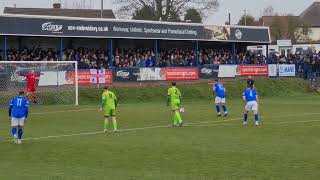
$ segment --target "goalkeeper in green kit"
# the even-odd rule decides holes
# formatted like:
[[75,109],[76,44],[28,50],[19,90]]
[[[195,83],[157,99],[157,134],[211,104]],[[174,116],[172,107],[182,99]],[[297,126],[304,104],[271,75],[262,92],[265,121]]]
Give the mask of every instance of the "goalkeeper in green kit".
[[183,122],[181,118],[180,112],[179,111],[181,103],[181,100],[182,96],[180,90],[176,87],[176,83],[174,82],[172,82],[172,87],[168,89],[167,104],[167,106],[171,105],[172,110],[174,114],[174,117],[173,126],[178,126],[178,124],[181,128],[183,126]]
[[105,117],[104,122],[104,132],[107,132],[109,121],[110,116],[113,124],[113,127],[115,132],[117,131],[117,127],[116,112],[117,102],[117,98],[114,93],[110,91],[108,86],[104,86],[104,91],[102,95],[102,104],[100,110],[101,111],[105,110],[104,117]]

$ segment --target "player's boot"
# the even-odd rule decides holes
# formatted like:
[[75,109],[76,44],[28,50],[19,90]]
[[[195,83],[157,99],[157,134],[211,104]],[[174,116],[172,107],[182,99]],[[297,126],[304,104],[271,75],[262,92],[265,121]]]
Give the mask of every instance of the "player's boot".
[[247,125],[247,122],[245,121],[244,120],[243,125]]
[[226,113],[225,112],[224,117],[227,117],[228,115],[228,113]]
[[180,124],[179,122],[179,127],[183,127],[183,122],[182,120]]
[[22,140],[20,139],[18,139],[17,142],[17,144],[22,144]]
[[218,112],[217,117],[221,117],[221,113],[219,113]]
[[103,132],[105,133],[108,132],[107,128],[106,130],[105,128]]
[[257,120],[255,123],[255,126],[259,126],[259,122]]
[[14,135],[13,138],[14,143],[17,144],[18,142],[18,136],[16,135]]

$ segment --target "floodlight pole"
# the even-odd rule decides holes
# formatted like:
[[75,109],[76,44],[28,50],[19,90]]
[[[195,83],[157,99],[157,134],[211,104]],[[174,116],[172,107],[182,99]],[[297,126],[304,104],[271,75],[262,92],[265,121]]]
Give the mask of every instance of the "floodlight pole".
[[244,19],[245,17],[245,26],[247,26],[247,10],[245,8],[244,13],[244,17],[245,15]]
[[104,4],[103,0],[101,0],[101,7],[100,18],[102,19],[103,18],[103,14]]
[[3,60],[5,61],[9,60],[7,58],[7,37],[8,36],[4,35],[3,48],[3,57],[4,55]]

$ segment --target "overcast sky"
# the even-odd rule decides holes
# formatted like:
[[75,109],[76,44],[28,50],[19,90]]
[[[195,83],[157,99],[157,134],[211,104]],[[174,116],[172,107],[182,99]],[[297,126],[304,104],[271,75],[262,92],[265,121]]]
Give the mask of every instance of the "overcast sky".
[[[298,15],[316,0],[220,0],[220,5],[219,10],[208,17],[205,21],[206,24],[215,24],[219,25],[224,24],[227,20],[229,11],[231,14],[231,21],[234,25],[239,19],[246,9],[248,14],[252,14],[256,17],[260,17],[262,12],[264,8],[269,6],[273,6],[276,12],[280,14],[289,14],[287,13]],[[17,7],[52,7],[52,2],[59,2],[60,0],[0,0],[0,12],[3,13],[3,7],[8,6],[13,7],[15,3]],[[65,0],[61,0],[63,5],[71,6],[76,1],[82,2],[86,1],[87,5],[91,4],[92,8],[100,8],[100,0]],[[112,3],[113,0],[104,0],[105,4],[104,8],[109,8],[116,9]]]

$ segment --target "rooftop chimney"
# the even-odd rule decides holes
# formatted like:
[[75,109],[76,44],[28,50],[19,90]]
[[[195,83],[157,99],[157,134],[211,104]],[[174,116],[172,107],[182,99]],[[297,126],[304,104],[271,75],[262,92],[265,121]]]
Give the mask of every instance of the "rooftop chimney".
[[59,3],[54,3],[53,6],[54,9],[61,9],[61,4]]

